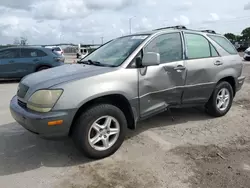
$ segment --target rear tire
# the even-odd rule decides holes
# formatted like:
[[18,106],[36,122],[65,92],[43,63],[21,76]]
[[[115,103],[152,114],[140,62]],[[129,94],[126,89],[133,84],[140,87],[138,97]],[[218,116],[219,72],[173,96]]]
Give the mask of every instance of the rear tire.
[[43,67],[39,67],[37,70],[37,72],[51,68],[47,66],[42,66]]
[[[127,121],[124,114],[120,109],[115,106],[108,104],[100,104],[90,108],[86,111],[82,113],[76,121],[75,127],[72,132],[72,137],[74,142],[79,149],[88,157],[94,159],[101,159],[110,156],[118,150],[122,144],[125,138],[127,126]],[[109,117],[110,126],[106,126],[105,122],[108,122]],[[118,133],[111,135],[111,132]]]
[[[232,87],[228,82],[224,81],[218,83],[212,94],[212,95],[209,100],[205,106],[206,108],[206,112],[210,115],[216,117],[220,117],[226,115],[230,109],[231,108],[234,96]],[[224,93],[224,97],[223,95]],[[228,101],[227,99],[228,97]]]

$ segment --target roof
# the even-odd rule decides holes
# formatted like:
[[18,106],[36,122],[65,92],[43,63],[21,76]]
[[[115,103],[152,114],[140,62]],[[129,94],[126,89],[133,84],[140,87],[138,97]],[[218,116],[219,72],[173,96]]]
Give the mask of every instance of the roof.
[[9,49],[18,48],[27,49],[25,48],[39,49],[44,49],[44,47],[38,46],[23,46],[17,45],[19,46],[9,46],[8,48],[8,46],[1,48],[0,49],[1,50]]

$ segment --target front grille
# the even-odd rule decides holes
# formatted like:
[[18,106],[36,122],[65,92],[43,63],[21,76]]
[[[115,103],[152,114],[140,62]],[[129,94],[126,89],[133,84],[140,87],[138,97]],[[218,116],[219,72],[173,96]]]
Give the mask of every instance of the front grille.
[[21,106],[21,107],[26,109],[27,108],[27,104],[26,103],[21,101],[21,100],[18,99],[18,105]]
[[29,88],[29,87],[21,83],[20,83],[18,87],[17,96],[21,98],[24,98]]

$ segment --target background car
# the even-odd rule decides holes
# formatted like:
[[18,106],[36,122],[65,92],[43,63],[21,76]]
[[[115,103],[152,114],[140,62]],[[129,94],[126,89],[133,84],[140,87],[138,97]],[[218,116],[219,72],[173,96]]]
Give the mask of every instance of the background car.
[[246,43],[239,43],[236,47],[237,51],[240,52],[244,52],[249,46],[249,44],[245,42]]
[[250,47],[246,49],[244,53],[244,60],[249,61],[250,61]]
[[57,53],[51,51],[50,49],[41,47],[11,47],[9,48],[1,49],[0,52],[0,78],[21,78],[31,73],[58,66],[63,65],[65,60],[65,58],[61,55]]

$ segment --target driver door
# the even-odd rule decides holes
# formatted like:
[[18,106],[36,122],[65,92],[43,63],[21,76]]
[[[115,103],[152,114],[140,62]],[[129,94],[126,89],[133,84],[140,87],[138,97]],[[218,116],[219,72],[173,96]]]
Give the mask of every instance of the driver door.
[[146,67],[139,69],[139,87],[140,109],[140,114],[142,119],[146,118],[150,116],[166,110],[168,106],[173,105],[180,104],[183,91],[183,88],[186,76],[185,61],[184,62],[183,50],[182,37],[180,32],[170,33],[162,34],[151,40],[144,49],[143,53],[150,52],[160,53],[160,65]]

